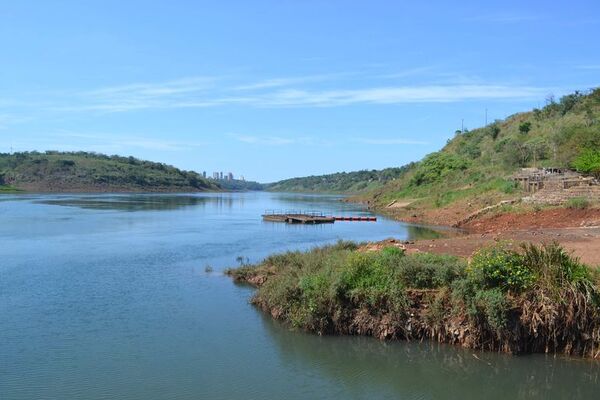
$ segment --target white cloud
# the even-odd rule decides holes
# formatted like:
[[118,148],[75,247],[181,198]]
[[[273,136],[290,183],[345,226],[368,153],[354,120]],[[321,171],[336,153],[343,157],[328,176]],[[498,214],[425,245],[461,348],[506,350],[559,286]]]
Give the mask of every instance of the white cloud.
[[255,98],[252,104],[258,106],[304,106],[327,107],[361,104],[387,104],[453,102],[486,99],[531,99],[538,98],[549,91],[545,88],[520,86],[485,85],[443,85],[421,86],[393,86],[343,90],[316,91],[294,90],[284,90]]
[[251,144],[273,146],[290,145],[295,144],[312,145],[316,143],[315,139],[308,137],[299,137],[291,138],[276,136],[260,136],[250,135],[230,134],[229,136],[242,143]]
[[428,145],[429,143],[425,141],[421,141],[412,139],[400,138],[354,138],[353,141],[364,144],[379,145]]
[[185,151],[191,148],[204,146],[207,143],[194,141],[177,141],[152,138],[142,135],[137,135],[106,133],[89,133],[67,132],[61,132],[50,136],[57,138],[68,138],[72,141],[80,142],[80,145],[91,147],[104,148],[111,148],[117,150],[129,148],[137,148],[149,150],[172,151]]
[[[21,111],[29,109],[28,115],[34,112],[66,113],[71,112],[87,112],[114,113],[153,109],[183,109],[230,106],[268,108],[299,107],[337,107],[364,104],[380,105],[389,104],[458,102],[477,100],[524,100],[543,98],[547,92],[555,92],[556,88],[486,83],[470,79],[453,78],[453,82],[441,84],[403,85],[377,85],[372,83],[386,76],[379,74],[359,79],[339,79],[353,74],[336,74],[286,78],[278,78],[240,84],[224,77],[194,77],[155,83],[139,83],[101,88],[77,92],[59,92],[48,95],[44,94],[45,105],[24,103]],[[390,78],[424,73],[429,68],[424,67],[397,72],[386,77]],[[319,86],[316,82],[325,83]]]
[[490,23],[511,24],[525,22],[529,22],[542,20],[546,18],[545,16],[536,14],[536,15],[527,14],[503,13],[499,14],[480,15],[467,18],[465,18],[464,21],[469,22],[485,22]]

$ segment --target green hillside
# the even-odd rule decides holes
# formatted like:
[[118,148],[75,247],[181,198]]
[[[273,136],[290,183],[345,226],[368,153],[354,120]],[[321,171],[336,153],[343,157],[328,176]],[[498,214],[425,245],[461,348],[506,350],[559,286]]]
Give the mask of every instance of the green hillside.
[[165,164],[140,160],[133,157],[112,156],[83,152],[62,152],[48,151],[44,153],[34,152],[26,152],[10,154],[0,154],[0,190],[5,192],[17,190],[48,192],[97,192],[101,191],[168,192],[221,190],[216,183],[206,180],[196,172],[184,171]]
[[550,98],[544,108],[513,115],[505,119],[471,131],[457,132],[442,150],[428,155],[424,159],[408,168],[403,176],[368,194],[364,199],[380,207],[390,202],[404,199],[417,200],[411,205],[439,208],[465,198],[473,198],[477,201],[479,195],[485,194],[484,198],[509,197],[516,189],[512,181],[505,179],[521,167],[569,167],[586,174],[600,175],[600,88],[585,94],[578,92],[562,97],[558,102]]
[[287,179],[268,185],[267,189],[272,191],[291,192],[315,192],[338,193],[345,193],[356,194],[374,190],[381,187],[386,183],[403,175],[405,171],[409,169],[411,165],[398,168],[389,168],[381,170],[365,170],[353,172],[345,172],[316,176],[302,177]]
[[218,185],[223,189],[229,191],[260,191],[264,190],[264,185],[258,182],[234,179],[232,180],[218,180]]
[[[418,220],[441,223],[460,215],[519,195],[518,189],[509,177],[521,167],[568,167],[583,173],[600,177],[600,88],[585,93],[577,92],[563,97],[557,101],[550,97],[543,108],[516,114],[474,130],[457,131],[440,151],[430,154],[420,161],[397,168],[391,168],[379,171],[361,171],[290,179],[272,184],[267,189],[275,191],[330,192],[358,194],[353,200],[362,201],[379,210],[385,210],[403,219],[408,215]],[[447,214],[442,218],[427,218],[432,213]],[[453,207],[452,212],[445,212]]]

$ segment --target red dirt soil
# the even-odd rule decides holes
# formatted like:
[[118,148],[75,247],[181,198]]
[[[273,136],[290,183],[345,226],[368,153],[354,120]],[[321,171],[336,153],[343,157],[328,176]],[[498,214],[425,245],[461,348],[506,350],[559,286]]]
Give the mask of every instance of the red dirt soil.
[[512,230],[520,230],[525,229],[530,230],[534,229],[586,227],[600,226],[600,209],[578,209],[557,208],[531,212],[521,213],[508,213],[482,217],[463,225],[461,227],[477,233],[484,232],[488,233],[497,232],[504,232]]

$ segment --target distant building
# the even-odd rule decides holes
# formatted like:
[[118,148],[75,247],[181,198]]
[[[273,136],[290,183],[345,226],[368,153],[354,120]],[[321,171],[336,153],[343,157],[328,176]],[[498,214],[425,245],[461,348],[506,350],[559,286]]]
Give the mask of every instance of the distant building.
[[207,176],[206,170],[205,172],[204,170],[202,174],[203,178],[206,178]]
[[232,172],[229,172],[227,175],[227,179],[230,181],[232,181],[234,178],[234,176]]
[[219,179],[222,180],[223,180],[224,176],[223,172],[221,171],[219,174]]
[[219,173],[217,172],[213,172],[213,179],[218,180],[219,178]]

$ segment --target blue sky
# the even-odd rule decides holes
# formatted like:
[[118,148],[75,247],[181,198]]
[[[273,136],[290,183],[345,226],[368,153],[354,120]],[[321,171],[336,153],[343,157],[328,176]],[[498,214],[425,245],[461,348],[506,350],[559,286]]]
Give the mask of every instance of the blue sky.
[[404,165],[442,147],[462,124],[471,129],[483,125],[487,108],[489,121],[544,104],[545,98],[600,85],[600,4],[596,1],[459,2],[349,1],[26,1],[0,2],[0,152],[32,150],[84,150],[136,156],[199,171],[226,171],[264,182],[296,176]]

